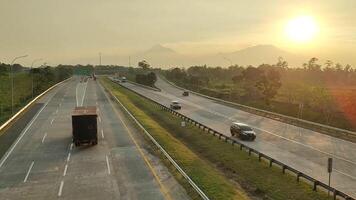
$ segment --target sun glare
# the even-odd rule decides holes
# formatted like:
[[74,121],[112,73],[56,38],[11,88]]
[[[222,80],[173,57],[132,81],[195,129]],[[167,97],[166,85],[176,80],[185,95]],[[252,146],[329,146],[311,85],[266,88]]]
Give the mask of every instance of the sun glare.
[[318,26],[313,17],[309,16],[300,16],[290,20],[287,24],[285,28],[285,32],[288,39],[298,43],[303,43],[311,41],[316,35],[317,34],[319,30]]

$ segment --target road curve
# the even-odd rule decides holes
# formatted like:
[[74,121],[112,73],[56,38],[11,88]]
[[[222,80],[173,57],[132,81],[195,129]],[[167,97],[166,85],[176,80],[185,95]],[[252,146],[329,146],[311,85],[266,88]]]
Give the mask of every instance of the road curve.
[[[83,84],[74,78],[51,91],[40,99],[37,103],[43,103],[42,107],[27,126],[0,161],[0,199],[77,199],[149,199],[153,200],[160,199],[189,199],[186,193],[164,166],[158,159],[145,150],[145,141],[141,138],[140,134],[122,112],[117,105],[112,102],[99,84],[91,79]],[[97,105],[99,114],[98,121],[98,134],[99,142],[97,146],[76,148],[71,143],[71,111],[77,105]],[[146,160],[152,165],[147,165]]]
[[226,135],[230,136],[229,127],[233,121],[238,121],[246,123],[253,127],[257,134],[257,139],[253,142],[244,142],[244,144],[262,152],[271,157],[288,165],[325,183],[328,183],[328,176],[326,167],[328,157],[334,158],[334,167],[331,181],[331,185],[355,198],[356,198],[356,144],[313,131],[264,117],[245,112],[219,103],[213,100],[192,94],[187,97],[182,96],[183,91],[171,85],[158,77],[156,86],[162,90],[161,92],[151,90],[129,83],[121,83],[127,87],[155,101],[168,106],[172,100],[179,100],[182,104],[182,108],[179,112]]

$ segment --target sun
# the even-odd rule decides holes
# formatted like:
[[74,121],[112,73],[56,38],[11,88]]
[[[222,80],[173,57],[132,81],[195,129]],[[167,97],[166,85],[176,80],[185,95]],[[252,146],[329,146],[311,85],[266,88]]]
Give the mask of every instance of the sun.
[[292,19],[286,24],[285,29],[285,33],[289,40],[299,43],[304,43],[309,42],[314,39],[319,31],[319,29],[318,25],[312,16],[299,16],[293,19]]

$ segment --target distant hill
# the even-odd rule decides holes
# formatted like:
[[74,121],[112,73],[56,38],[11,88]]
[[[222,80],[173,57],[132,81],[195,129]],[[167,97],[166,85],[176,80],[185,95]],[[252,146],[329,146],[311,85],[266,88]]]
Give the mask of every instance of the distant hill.
[[178,53],[174,50],[170,48],[165,47],[159,44],[158,44],[145,51],[139,52],[131,56],[132,63],[136,63],[141,60],[145,60],[149,62],[152,66],[157,67],[165,68],[176,67],[187,67],[195,65],[202,65],[227,67],[232,64],[236,64],[246,66],[250,65],[257,66],[261,64],[273,64],[277,63],[279,57],[283,57],[287,61],[291,67],[300,67],[307,59],[300,56],[295,55],[272,45],[258,45],[227,53],[220,53],[205,55],[194,57],[189,55],[185,55]]
[[176,52],[172,49],[165,47],[159,44],[158,44],[154,46],[142,53],[145,54],[175,54]]
[[301,66],[302,63],[306,61],[303,57],[299,56],[293,54],[278,48],[272,45],[256,45],[258,46],[254,46],[243,49],[230,53],[221,54],[221,56],[226,58],[227,59],[231,60],[232,63],[242,65],[252,65],[256,66],[265,63],[269,64],[273,64],[277,62],[279,57],[283,57],[288,63],[294,67]]

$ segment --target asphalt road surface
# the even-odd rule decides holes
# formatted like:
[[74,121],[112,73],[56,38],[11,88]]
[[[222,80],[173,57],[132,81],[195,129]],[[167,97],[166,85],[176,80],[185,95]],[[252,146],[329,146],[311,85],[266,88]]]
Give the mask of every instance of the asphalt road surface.
[[299,170],[325,183],[328,183],[327,163],[328,157],[332,157],[334,161],[333,170],[331,178],[331,185],[344,192],[356,198],[356,144],[313,131],[249,113],[227,106],[206,98],[192,94],[187,97],[182,96],[183,91],[174,87],[158,77],[156,86],[162,90],[161,92],[150,90],[127,82],[122,84],[139,93],[155,101],[168,106],[172,100],[177,100],[181,102],[183,108],[179,112],[226,135],[230,136],[230,126],[233,121],[237,121],[249,124],[255,130],[257,137],[254,142],[243,142],[243,143],[260,151],[273,158]]
[[[38,103],[43,105],[19,136],[0,161],[0,199],[34,199],[38,200],[57,199],[141,199],[149,200],[169,199],[188,199],[186,192],[177,182],[160,160],[146,151],[147,144],[130,120],[128,120],[116,103],[112,102],[99,84],[91,79],[87,82],[80,83],[78,77],[71,80],[54,89],[40,99]],[[98,106],[98,145],[94,146],[75,147],[71,140],[71,112],[76,105]]]

